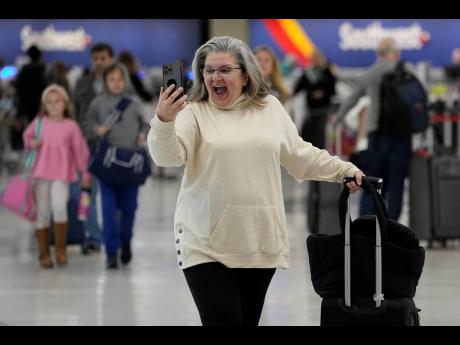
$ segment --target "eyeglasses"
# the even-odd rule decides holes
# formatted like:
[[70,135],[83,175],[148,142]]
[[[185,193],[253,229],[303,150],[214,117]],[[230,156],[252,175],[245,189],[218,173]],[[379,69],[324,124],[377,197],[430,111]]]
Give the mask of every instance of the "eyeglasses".
[[233,70],[240,69],[242,69],[242,67],[223,66],[225,67],[217,68],[219,69],[214,69],[209,67],[205,67],[205,68],[200,70],[205,78],[211,78],[214,74],[216,71],[219,77],[225,77],[231,74]]

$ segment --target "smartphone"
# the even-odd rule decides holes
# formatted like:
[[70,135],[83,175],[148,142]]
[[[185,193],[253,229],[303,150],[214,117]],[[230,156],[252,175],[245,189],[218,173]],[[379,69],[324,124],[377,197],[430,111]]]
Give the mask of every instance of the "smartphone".
[[[172,84],[176,85],[172,92],[174,92],[177,88],[182,87],[184,87],[183,76],[183,69],[182,64],[178,63],[174,63],[170,64],[167,64],[163,65],[163,88],[165,89],[167,88]],[[176,100],[181,97],[183,96],[183,91],[176,99]]]

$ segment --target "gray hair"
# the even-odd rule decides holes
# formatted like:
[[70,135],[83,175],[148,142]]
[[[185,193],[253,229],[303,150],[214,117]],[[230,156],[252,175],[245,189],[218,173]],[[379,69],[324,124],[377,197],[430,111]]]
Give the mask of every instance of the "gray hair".
[[383,37],[379,42],[376,51],[377,56],[380,57],[385,57],[389,55],[391,53],[396,53],[399,51],[397,45],[396,41],[391,37]]
[[248,77],[248,82],[243,91],[247,97],[244,105],[249,106],[254,105],[260,107],[267,103],[264,99],[269,93],[269,89],[267,85],[264,81],[261,73],[257,65],[255,57],[248,46],[240,40],[229,36],[224,36],[220,37],[214,37],[204,44],[196,51],[192,66],[194,76],[194,80],[192,88],[190,92],[190,102],[196,102],[208,100],[209,96],[207,91],[201,71],[204,67],[207,55],[211,52],[228,52],[234,55],[238,63],[242,68],[242,73],[246,73]]

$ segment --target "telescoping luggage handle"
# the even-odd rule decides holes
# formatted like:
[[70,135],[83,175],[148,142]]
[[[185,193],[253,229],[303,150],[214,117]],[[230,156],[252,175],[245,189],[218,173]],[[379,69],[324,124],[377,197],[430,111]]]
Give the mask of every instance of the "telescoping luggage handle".
[[[382,261],[381,244],[382,232],[385,239],[386,237],[386,225],[385,221],[386,215],[385,209],[381,199],[377,195],[377,190],[380,194],[383,184],[383,180],[380,178],[364,176],[362,182],[362,188],[371,194],[377,212],[376,231],[376,258],[375,262],[376,274],[376,289],[374,297],[374,301],[376,302],[376,307],[380,307],[381,303],[384,298],[382,291]],[[345,229],[345,245],[344,250],[345,272],[345,305],[351,308],[351,262],[350,239],[350,206],[349,191],[345,184],[352,181],[356,182],[355,178],[347,178],[344,179],[344,188],[341,197],[341,204],[344,196],[347,198],[346,208]]]

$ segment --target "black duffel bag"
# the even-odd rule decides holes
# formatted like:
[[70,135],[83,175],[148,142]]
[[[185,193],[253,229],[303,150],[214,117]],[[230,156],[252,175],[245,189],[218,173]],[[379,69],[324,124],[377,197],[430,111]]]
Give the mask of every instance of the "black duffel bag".
[[[380,219],[382,244],[382,272],[383,294],[387,297],[402,297],[413,298],[424,266],[425,254],[424,248],[419,245],[419,241],[415,233],[407,227],[389,218],[383,199],[365,177],[362,184],[363,191],[371,193],[377,215]],[[315,234],[308,236],[307,241],[311,278],[315,292],[323,298],[339,298],[344,296],[344,237],[345,221],[349,191],[345,184],[339,199],[339,212],[341,233],[336,235]],[[375,292],[375,242],[376,216],[366,215],[350,221],[351,237],[351,265],[352,297],[367,297]]]

